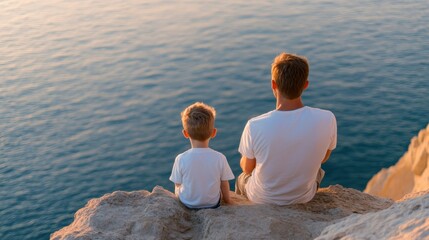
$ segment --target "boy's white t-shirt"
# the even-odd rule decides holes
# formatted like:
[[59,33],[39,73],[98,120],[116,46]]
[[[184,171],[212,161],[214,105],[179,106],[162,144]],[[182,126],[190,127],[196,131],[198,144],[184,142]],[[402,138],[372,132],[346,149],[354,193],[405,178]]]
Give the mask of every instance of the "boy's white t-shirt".
[[284,205],[308,202],[313,198],[317,190],[316,177],[327,150],[332,150],[336,147],[337,135],[336,119],[332,112],[316,108],[303,107],[292,111],[279,111],[275,110],[251,119],[247,123],[242,134],[239,151],[242,155],[250,159],[256,158],[256,166],[245,187],[248,198],[255,203],[266,203]]
[[199,208],[212,207],[218,204],[221,196],[220,191],[221,180],[222,181],[235,179],[225,156],[221,153],[209,148],[192,148],[177,156],[174,163],[171,175],[169,179],[173,182],[182,185],[177,189],[176,187],[176,193],[183,204],[191,208]]

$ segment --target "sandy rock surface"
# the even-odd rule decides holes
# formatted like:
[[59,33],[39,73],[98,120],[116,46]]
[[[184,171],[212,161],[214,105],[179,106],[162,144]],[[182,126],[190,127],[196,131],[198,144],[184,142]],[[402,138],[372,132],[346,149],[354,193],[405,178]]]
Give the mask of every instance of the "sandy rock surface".
[[124,192],[120,191],[105,195],[100,198],[90,200],[87,205],[76,213],[74,221],[68,226],[52,234],[50,239],[313,239],[319,235],[324,228],[352,214],[364,214],[382,210],[391,206],[393,202],[389,200],[376,197],[337,185],[320,189],[312,201],[308,203],[289,206],[259,205],[251,203],[240,196],[231,193],[235,204],[231,205],[223,205],[219,208],[195,211],[185,208],[172,193],[160,187],[155,187],[151,193],[147,191]]
[[372,178],[368,183],[364,192],[377,196],[389,198],[396,200],[400,199],[406,194],[414,192],[424,191],[429,189],[429,124],[426,129],[422,129],[417,136],[413,137],[409,146],[408,150],[395,165],[387,169],[383,169],[375,175]]
[[380,211],[361,215],[357,214],[352,215],[335,224],[331,225],[324,229],[321,235],[315,239],[319,240],[342,239],[367,239],[371,240],[388,239],[394,240],[395,239],[420,240],[429,239],[429,191],[425,191],[408,197],[394,204],[387,209]]

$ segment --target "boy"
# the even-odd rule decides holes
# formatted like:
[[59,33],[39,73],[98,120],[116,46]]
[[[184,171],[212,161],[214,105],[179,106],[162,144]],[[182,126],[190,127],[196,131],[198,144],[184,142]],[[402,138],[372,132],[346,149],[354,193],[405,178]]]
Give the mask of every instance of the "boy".
[[230,188],[228,180],[234,179],[234,176],[224,155],[216,151],[209,148],[209,140],[215,137],[217,131],[214,127],[215,115],[215,109],[203,103],[198,102],[189,106],[181,113],[184,137],[189,138],[192,148],[177,156],[174,163],[171,175],[169,179],[175,183],[175,193],[183,204],[189,208],[193,209],[216,208],[220,206],[220,201],[222,196],[225,203],[230,203],[230,198],[229,194]]

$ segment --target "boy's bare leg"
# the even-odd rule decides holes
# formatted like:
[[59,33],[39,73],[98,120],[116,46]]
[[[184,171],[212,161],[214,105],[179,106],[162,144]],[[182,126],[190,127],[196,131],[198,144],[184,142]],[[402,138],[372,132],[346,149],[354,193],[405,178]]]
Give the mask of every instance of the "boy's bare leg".
[[235,192],[236,194],[245,196],[247,199],[246,189],[245,191],[245,186],[248,180],[251,175],[243,173],[241,173],[237,178],[235,186]]
[[321,168],[319,168],[319,170],[317,174],[316,181],[317,185],[317,189],[319,189],[321,182],[322,181],[325,174],[325,171]]

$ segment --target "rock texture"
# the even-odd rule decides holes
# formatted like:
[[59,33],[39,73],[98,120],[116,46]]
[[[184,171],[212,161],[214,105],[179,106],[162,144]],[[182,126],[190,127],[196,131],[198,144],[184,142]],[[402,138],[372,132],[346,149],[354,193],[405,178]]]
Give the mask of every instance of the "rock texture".
[[230,205],[223,205],[219,208],[195,211],[185,208],[172,193],[160,187],[155,187],[151,193],[147,191],[124,192],[120,191],[105,195],[100,198],[90,200],[86,206],[78,211],[72,224],[52,234],[50,239],[193,239],[313,239],[319,235],[324,228],[352,214],[367,214],[389,208],[393,203],[389,200],[376,197],[337,185],[320,189],[313,200],[309,203],[289,206],[259,205],[251,203],[245,199],[232,193],[234,204]]
[[321,235],[315,239],[319,240],[342,239],[372,239],[376,240],[381,239],[405,239],[409,240],[414,239],[429,239],[429,191],[416,195],[415,199],[402,200],[396,203],[389,208],[378,212],[370,213],[361,215],[357,214],[352,215],[335,224],[331,225],[324,229]]
[[180,203],[174,194],[160,187],[155,187],[152,192],[145,191],[125,192],[120,191],[105,195],[100,198],[90,200],[86,206],[78,211],[72,224],[52,234],[50,239],[107,239],[263,239],[317,239],[321,240],[334,239],[429,239],[429,126],[425,129],[420,131],[417,137],[413,138],[408,150],[396,165],[381,171],[370,180],[365,191],[372,194],[399,200],[395,203],[389,199],[377,197],[337,185],[319,189],[313,200],[308,203],[281,207],[272,205],[253,204],[244,198],[231,192],[234,204],[224,205],[217,209],[189,210]]
[[409,146],[408,150],[395,165],[387,169],[383,169],[372,178],[368,183],[364,192],[377,196],[390,198],[396,200],[400,199],[405,195],[409,193],[427,190],[429,189],[429,124],[427,127],[419,132],[418,136],[413,137]]

